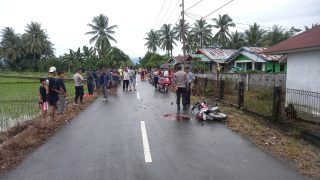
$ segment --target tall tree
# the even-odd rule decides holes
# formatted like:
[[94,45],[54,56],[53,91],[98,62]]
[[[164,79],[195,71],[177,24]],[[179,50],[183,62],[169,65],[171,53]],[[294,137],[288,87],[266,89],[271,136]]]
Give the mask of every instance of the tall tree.
[[222,17],[219,13],[219,19],[215,18],[212,20],[216,23],[213,26],[213,27],[218,29],[218,31],[215,35],[214,37],[217,41],[223,48],[226,47],[227,44],[229,40],[230,35],[229,30],[230,27],[235,27],[235,24],[231,21],[233,21],[231,17],[230,19],[230,16],[226,14],[222,15]]
[[147,33],[147,38],[144,39],[147,41],[145,44],[146,47],[147,45],[148,51],[155,53],[156,52],[159,45],[159,33],[157,31],[151,30],[148,32]]
[[183,21],[181,19],[178,24],[177,22],[176,26],[175,24],[173,31],[174,30],[175,35],[181,43],[184,37],[185,39],[187,38],[187,34],[188,34],[190,30],[190,27],[189,22],[188,24],[185,20],[184,23],[184,34],[183,32],[183,28],[182,30],[183,25]]
[[245,35],[246,45],[251,46],[253,46],[258,47],[263,45],[263,36],[266,32],[265,30],[260,27],[261,26],[256,23],[254,23],[254,24],[250,26],[248,30],[245,31]]
[[117,25],[114,25],[110,26],[109,23],[109,18],[106,16],[102,14],[99,15],[93,18],[92,23],[93,24],[88,23],[87,25],[92,29],[91,31],[84,33],[87,35],[95,35],[89,40],[90,44],[95,42],[95,46],[97,49],[99,56],[100,57],[105,56],[107,51],[111,48],[111,45],[110,40],[116,42],[117,42],[115,38],[112,36],[115,32],[114,29],[117,28]]
[[238,49],[244,45],[245,43],[244,36],[241,32],[235,31],[236,32],[231,32],[230,37],[230,42],[229,40],[228,45],[227,47],[233,49]]
[[282,27],[278,25],[274,25],[272,28],[272,30],[265,35],[265,39],[264,44],[268,46],[270,46],[280,43],[280,42],[285,40],[289,38],[290,36],[290,34],[285,31]]
[[41,24],[36,22],[30,22],[32,23],[26,25],[25,33],[24,33],[22,37],[23,43],[26,53],[34,55],[33,56],[32,67],[35,68],[36,57],[40,59],[42,55],[49,55],[53,53],[53,44],[51,43],[47,34],[41,27]]
[[198,47],[200,47],[200,48],[209,46],[209,43],[212,36],[212,25],[208,24],[205,19],[201,19],[196,21],[194,26],[191,31],[191,32],[195,37],[197,40],[198,43],[199,41]]
[[160,35],[160,46],[162,49],[167,51],[171,58],[172,56],[173,45],[177,45],[175,41],[177,40],[177,39],[173,30],[171,27],[171,24],[164,24],[159,31]]
[[0,43],[0,53],[2,57],[3,58],[11,64],[15,64],[18,58],[22,57],[23,53],[21,41],[20,36],[16,34],[15,33],[13,28],[6,27],[2,30],[1,35],[1,39],[2,39]]

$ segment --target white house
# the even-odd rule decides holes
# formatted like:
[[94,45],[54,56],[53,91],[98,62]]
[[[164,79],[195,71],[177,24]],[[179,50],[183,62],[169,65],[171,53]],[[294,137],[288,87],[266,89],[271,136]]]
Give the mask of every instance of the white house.
[[320,118],[320,26],[304,32],[287,40],[273,46],[264,51],[265,54],[288,54],[287,61],[286,100],[286,104],[293,104],[297,110],[311,114],[316,117],[317,121],[320,121],[319,116]]

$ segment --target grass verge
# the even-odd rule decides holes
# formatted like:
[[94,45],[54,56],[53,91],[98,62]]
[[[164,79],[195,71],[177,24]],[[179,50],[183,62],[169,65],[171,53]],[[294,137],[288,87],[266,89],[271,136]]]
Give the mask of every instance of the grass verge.
[[86,98],[82,106],[73,106],[71,105],[66,108],[65,114],[61,115],[58,115],[55,122],[47,121],[38,117],[36,119],[28,121],[11,128],[5,132],[1,133],[0,136],[0,175],[16,167],[26,156],[31,150],[37,147],[46,141],[50,137],[60,128],[67,125],[69,121],[75,118],[78,114],[95,100],[99,96],[95,95],[96,96]]
[[[245,138],[249,140],[258,147],[262,149],[286,164],[295,169],[301,174],[305,176],[310,179],[320,179],[320,151],[319,147],[317,147],[304,141],[299,138],[299,131],[294,129],[289,132],[285,132],[281,130],[274,126],[267,124],[265,119],[247,114],[240,110],[230,106],[219,103],[220,108],[222,112],[227,113],[229,118],[226,122],[226,124],[231,130]],[[205,98],[192,97],[192,102],[196,102]]]

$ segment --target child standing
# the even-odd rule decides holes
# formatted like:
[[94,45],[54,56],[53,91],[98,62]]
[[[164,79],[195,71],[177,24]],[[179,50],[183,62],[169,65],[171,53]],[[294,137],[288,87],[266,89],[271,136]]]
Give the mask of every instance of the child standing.
[[48,88],[46,84],[46,79],[44,78],[40,78],[40,81],[41,85],[39,89],[39,105],[41,109],[42,113],[42,117],[45,118],[48,110],[49,105],[48,104],[47,98],[48,92]]

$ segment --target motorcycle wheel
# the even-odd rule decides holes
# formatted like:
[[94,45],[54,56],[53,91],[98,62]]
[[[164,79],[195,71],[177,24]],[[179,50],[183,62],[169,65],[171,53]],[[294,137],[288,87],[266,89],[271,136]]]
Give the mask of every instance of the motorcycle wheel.
[[228,117],[226,114],[222,113],[218,112],[220,113],[210,113],[209,116],[212,117],[212,120],[223,121],[227,119]]

